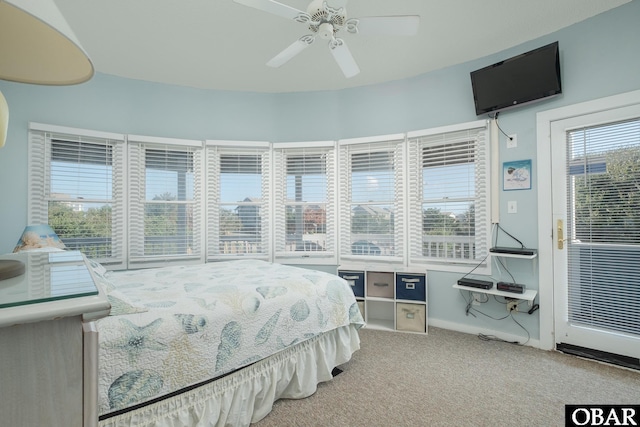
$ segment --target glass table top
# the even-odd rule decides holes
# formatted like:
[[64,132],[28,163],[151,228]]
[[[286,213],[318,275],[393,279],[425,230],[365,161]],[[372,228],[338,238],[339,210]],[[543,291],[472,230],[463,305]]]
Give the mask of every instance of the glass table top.
[[0,281],[0,308],[12,307],[94,295],[98,295],[99,291],[94,282],[81,253],[77,251],[63,251],[61,252],[24,252],[0,256],[1,259],[22,261],[25,265],[25,273],[19,276]]

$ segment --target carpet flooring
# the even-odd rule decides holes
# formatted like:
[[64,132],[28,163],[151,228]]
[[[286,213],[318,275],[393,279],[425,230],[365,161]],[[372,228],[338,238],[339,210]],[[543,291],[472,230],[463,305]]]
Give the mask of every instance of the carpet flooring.
[[640,372],[612,366],[553,351],[547,351],[496,341],[484,341],[473,335],[430,327],[428,336],[366,329],[360,330],[361,348],[348,363],[340,366],[342,372],[331,381],[319,385],[316,393],[306,399],[277,401],[269,415],[254,425],[258,427],[311,426],[564,426],[564,404],[640,404]]

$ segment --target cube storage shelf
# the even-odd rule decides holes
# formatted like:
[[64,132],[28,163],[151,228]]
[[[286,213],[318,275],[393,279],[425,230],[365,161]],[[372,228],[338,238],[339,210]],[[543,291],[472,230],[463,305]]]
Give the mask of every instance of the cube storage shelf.
[[426,274],[375,270],[339,269],[337,274],[347,281],[351,286],[362,314],[369,328],[426,334],[428,330]]

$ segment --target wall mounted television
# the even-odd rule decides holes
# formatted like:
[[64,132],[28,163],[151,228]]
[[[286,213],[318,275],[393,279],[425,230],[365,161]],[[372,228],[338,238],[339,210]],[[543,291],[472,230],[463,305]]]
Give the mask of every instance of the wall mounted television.
[[476,112],[477,115],[500,111],[555,96],[562,93],[558,41],[513,57],[470,73]]

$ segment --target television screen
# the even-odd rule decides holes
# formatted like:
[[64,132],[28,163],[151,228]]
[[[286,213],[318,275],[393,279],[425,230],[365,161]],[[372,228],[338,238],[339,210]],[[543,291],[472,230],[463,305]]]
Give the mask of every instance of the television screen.
[[471,79],[475,105],[477,115],[499,111],[557,95],[562,92],[561,87],[560,67],[558,41],[550,44],[497,63],[472,72]]

